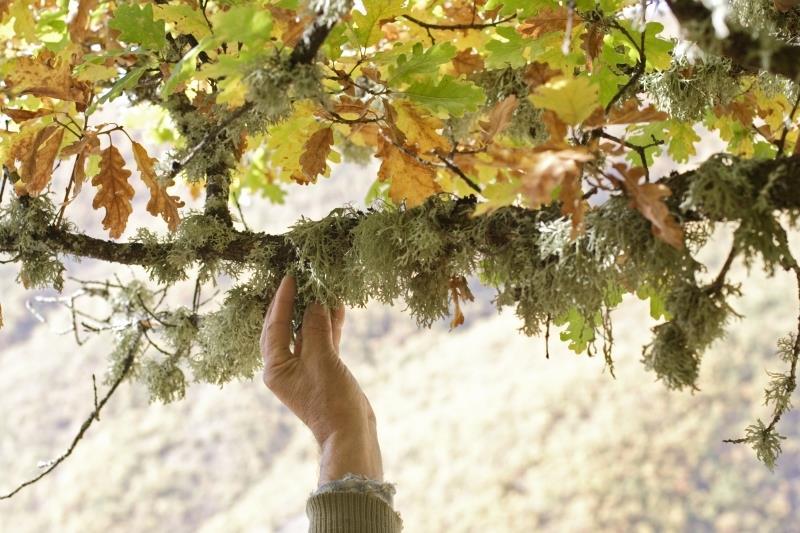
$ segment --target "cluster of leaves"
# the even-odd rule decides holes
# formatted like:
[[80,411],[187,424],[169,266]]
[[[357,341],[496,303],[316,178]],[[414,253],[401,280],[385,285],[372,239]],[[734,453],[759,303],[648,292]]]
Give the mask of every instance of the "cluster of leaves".
[[[298,275],[301,298],[362,305],[371,297],[390,304],[401,297],[421,324],[428,325],[454,308],[453,327],[465,321],[459,304],[472,297],[465,279],[474,273],[498,289],[497,305],[515,305],[527,334],[549,333],[551,323],[564,327],[561,337],[574,351],[594,353],[598,340],[611,366],[611,311],[628,292],[651,300],[653,318],[664,319],[642,359],[670,388],[694,387],[703,350],[720,337],[732,312],[725,298],[736,290],[724,278],[734,258],[763,258],[768,269],[795,265],[776,215],[773,184],[792,177],[786,169],[759,176],[760,164],[800,156],[799,87],[786,77],[739,66],[733,58],[684,50],[640,0],[364,0],[356,10],[349,3],[288,0],[192,1],[0,0],[0,34],[7,41],[0,64],[0,108],[8,119],[0,147],[4,187],[11,182],[15,195],[0,216],[0,248],[22,263],[22,283],[61,286],[61,252],[145,266],[154,282],[169,287],[199,263],[198,289],[224,272],[242,280],[216,312],[200,318],[197,303],[179,311],[157,311],[138,292],[124,309],[161,331],[171,348],[165,359],[133,365],[159,400],[181,398],[186,383],[180,364],[188,362],[196,379],[219,383],[251,375],[259,365],[256,344],[263,305],[284,270]],[[383,201],[364,213],[342,208],[320,222],[301,220],[287,235],[267,243],[259,234],[237,230],[227,206],[231,189],[246,189],[280,202],[291,184],[311,186],[344,157],[379,160],[379,170],[366,198]],[[171,146],[161,164],[121,125],[97,118],[110,102],[123,98],[131,105],[156,106],[171,119],[172,129],[155,136]],[[771,16],[727,22],[762,39],[762,57],[797,38],[792,4],[746,0]],[[120,142],[126,144],[150,195],[147,211],[167,222],[168,237],[139,230],[131,243],[116,243],[126,231],[135,193]],[[705,242],[714,222],[740,222],[730,257],[714,282],[704,286],[694,252]],[[66,219],[68,207],[88,180],[94,188],[93,208],[103,208],[110,241],[86,241]],[[725,155],[680,178],[653,175],[657,157],[684,164],[695,158],[702,128],[722,139]],[[179,177],[206,191],[205,211],[181,218],[182,201],[168,190]],[[63,194],[52,174],[67,159],[73,162]]]

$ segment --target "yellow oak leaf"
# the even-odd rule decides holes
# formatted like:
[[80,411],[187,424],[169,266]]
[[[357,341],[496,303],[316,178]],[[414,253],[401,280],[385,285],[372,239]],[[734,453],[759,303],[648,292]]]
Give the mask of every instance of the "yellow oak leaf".
[[419,205],[428,197],[439,192],[440,188],[435,180],[436,176],[434,169],[421,163],[415,158],[399,149],[389,142],[384,140],[376,156],[383,159],[378,174],[379,180],[390,182],[389,195],[393,202],[400,204],[405,200],[407,207],[413,207]]
[[302,171],[302,176],[298,176],[297,181],[303,184],[314,183],[318,175],[329,175],[330,169],[327,164],[327,160],[328,156],[331,152],[331,147],[334,141],[333,130],[329,127],[325,127],[320,129],[310,136],[305,143],[299,160]]
[[539,86],[529,98],[535,106],[554,111],[566,124],[575,125],[584,121],[600,106],[599,97],[599,88],[586,76],[573,77],[560,77],[552,79],[543,85]]
[[80,111],[86,106],[91,95],[91,85],[74,79],[71,74],[71,65],[61,57],[55,55],[49,51],[42,51],[35,57],[19,57],[11,62],[11,66],[4,79],[5,83],[14,94],[27,94],[77,102]]
[[[20,176],[24,185],[24,194],[35,196],[42,192],[48,185],[52,177],[53,164],[57,156],[65,130],[59,125],[50,124],[38,131],[27,155],[24,159],[20,172]],[[23,193],[22,187],[17,187],[17,193]]]
[[94,209],[105,208],[106,212],[102,222],[104,229],[108,229],[111,237],[116,239],[120,237],[125,229],[129,217],[132,212],[132,205],[131,201],[134,195],[134,190],[128,180],[132,172],[124,168],[125,162],[119,151],[112,145],[101,152],[100,166],[99,171],[92,180],[92,185],[99,187],[92,204]]
[[180,200],[178,196],[171,196],[166,189],[174,184],[174,180],[171,179],[162,184],[157,177],[153,165],[158,161],[150,157],[145,148],[137,142],[133,142],[132,147],[135,160],[142,180],[148,188],[150,193],[150,198],[146,207],[148,212],[154,216],[160,216],[166,221],[170,231],[176,231],[180,222],[179,208],[184,206],[184,202]]
[[450,150],[450,142],[436,131],[443,129],[444,122],[408,100],[396,100],[393,105],[396,112],[395,122],[397,126],[403,133],[410,144],[416,145],[420,152],[424,153],[434,151],[440,151],[445,152]]

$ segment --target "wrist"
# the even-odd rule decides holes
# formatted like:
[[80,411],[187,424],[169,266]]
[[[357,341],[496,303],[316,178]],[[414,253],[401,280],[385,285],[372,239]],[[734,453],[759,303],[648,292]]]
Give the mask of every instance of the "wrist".
[[354,474],[378,481],[383,481],[382,458],[378,441],[376,427],[373,421],[353,427],[335,431],[321,443],[321,451],[319,485],[342,478],[347,474]]

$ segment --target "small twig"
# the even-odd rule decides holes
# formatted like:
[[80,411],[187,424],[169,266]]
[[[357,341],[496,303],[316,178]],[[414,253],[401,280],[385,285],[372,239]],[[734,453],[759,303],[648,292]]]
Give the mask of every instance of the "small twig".
[[632,44],[639,54],[639,58],[634,73],[625,85],[614,95],[605,108],[605,112],[609,113],[612,108],[627,91],[631,87],[637,83],[640,77],[644,74],[646,66],[645,43],[645,31],[642,31],[639,45],[630,33],[617,21],[613,21],[612,26],[621,31]]
[[426,22],[409,15],[403,15],[403,18],[427,30],[471,30],[473,29],[477,30],[496,26],[514,19],[517,15],[511,15],[493,22],[485,23],[473,23],[475,22],[456,24],[439,24]]
[[480,187],[470,178],[456,165],[445,157],[441,155],[437,154],[438,158],[442,161],[447,168],[453,172],[463,180],[470,188],[479,193],[482,192]]
[[247,223],[245,219],[241,205],[239,199],[240,193],[235,193],[237,194],[232,194],[233,202],[236,208],[239,215],[240,220],[246,232],[251,230]]
[[649,182],[650,178],[649,167],[647,163],[646,149],[664,144],[664,141],[655,140],[650,144],[641,146],[633,144],[625,140],[607,133],[601,129],[595,131],[594,135],[616,142],[633,150],[639,155],[645,174],[645,180]]
[[550,352],[549,348],[550,340],[551,319],[551,315],[548,313],[546,318],[545,341],[545,351],[546,359],[550,359]]
[[99,413],[114,393],[125,378],[132,367],[143,333],[143,327],[139,326],[138,333],[122,364],[121,370],[111,385],[104,397],[98,402],[95,396],[95,407],[88,417],[84,421],[68,448],[63,454],[53,461],[49,462],[45,470],[33,478],[21,484],[9,493],[0,496],[0,500],[5,499],[9,499],[26,487],[35,483],[50,473],[72,454],[78,443],[83,437],[94,421],[99,420]]
[[730,268],[739,250],[734,242],[720,271],[714,281],[704,289],[708,292],[715,293],[721,290],[725,282],[725,279]]
[[782,156],[784,151],[785,147],[786,140],[789,132],[790,127],[794,121],[794,117],[800,105],[800,88],[798,94],[783,130],[781,137],[777,144],[778,150],[777,157]]
[[96,421],[100,421],[99,415],[98,398],[95,373],[92,374],[92,379],[94,398],[94,406],[95,410],[94,413]]

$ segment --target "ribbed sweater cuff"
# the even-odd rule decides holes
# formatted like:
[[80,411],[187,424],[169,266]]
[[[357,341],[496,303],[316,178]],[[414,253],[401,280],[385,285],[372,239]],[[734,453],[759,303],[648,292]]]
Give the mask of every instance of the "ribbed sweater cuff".
[[331,492],[314,495],[308,501],[306,510],[310,522],[309,533],[399,533],[402,528],[402,522],[399,515],[381,498],[368,494],[349,492]]

